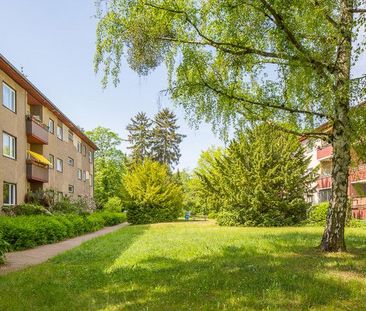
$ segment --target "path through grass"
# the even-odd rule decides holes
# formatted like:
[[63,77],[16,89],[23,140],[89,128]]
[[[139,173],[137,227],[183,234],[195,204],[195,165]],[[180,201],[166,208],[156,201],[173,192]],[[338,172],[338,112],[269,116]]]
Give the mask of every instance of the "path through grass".
[[0,277],[0,310],[192,310],[366,310],[366,229],[347,229],[347,241],[350,253],[324,255],[313,248],[320,240],[322,228],[225,228],[209,223],[188,223],[162,224],[147,226],[132,226],[106,236],[89,241],[78,248],[59,256],[44,264],[5,276]]

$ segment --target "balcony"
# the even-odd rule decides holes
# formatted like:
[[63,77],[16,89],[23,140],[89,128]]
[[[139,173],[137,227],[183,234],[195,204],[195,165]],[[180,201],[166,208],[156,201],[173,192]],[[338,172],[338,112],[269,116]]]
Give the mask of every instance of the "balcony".
[[40,122],[36,117],[30,115],[26,117],[26,127],[27,139],[29,143],[38,144],[48,144],[48,127]]
[[319,190],[323,189],[327,189],[331,188],[332,183],[331,178],[331,176],[320,176],[317,181],[317,189]]
[[333,155],[333,147],[330,145],[328,145],[318,149],[317,152],[317,160],[322,161],[326,161],[326,160],[330,161],[332,159]]
[[49,171],[48,166],[44,165],[41,164],[32,160],[27,160],[26,167],[27,180],[29,181],[33,181],[38,182],[47,183],[49,179]]

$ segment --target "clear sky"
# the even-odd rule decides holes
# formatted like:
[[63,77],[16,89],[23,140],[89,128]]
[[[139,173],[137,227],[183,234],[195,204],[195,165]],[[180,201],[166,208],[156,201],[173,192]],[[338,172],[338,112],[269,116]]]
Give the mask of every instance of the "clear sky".
[[[159,91],[166,88],[166,74],[164,68],[159,69],[149,76],[141,78],[126,66],[122,70],[120,85],[116,88],[111,85],[104,91],[101,86],[100,78],[94,74],[93,63],[96,24],[94,0],[20,0],[6,1],[1,2],[0,19],[0,52],[19,69],[23,66],[26,76],[75,123],[88,130],[99,125],[110,128],[125,138],[126,134],[125,128],[131,117],[140,111],[144,111],[151,117],[158,111],[159,103]],[[187,135],[181,146],[182,156],[179,167],[193,169],[201,151],[206,149],[210,146],[221,144],[218,138],[212,133],[209,125],[203,124],[199,130],[192,130],[185,121],[182,109],[173,107],[169,100],[163,98],[160,102],[160,106],[172,108],[177,114],[182,133]]]

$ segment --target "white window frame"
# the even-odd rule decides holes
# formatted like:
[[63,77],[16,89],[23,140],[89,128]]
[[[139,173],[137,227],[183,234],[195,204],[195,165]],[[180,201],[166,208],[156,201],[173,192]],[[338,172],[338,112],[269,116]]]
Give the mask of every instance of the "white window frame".
[[[4,81],[3,83],[3,88],[2,86],[3,96],[3,106],[15,113],[16,113],[16,91],[7,84]],[[5,103],[6,96],[5,95],[5,90],[9,91],[10,93],[10,99],[11,103]]]
[[63,129],[62,125],[60,125],[58,124],[56,128],[56,134],[58,139],[63,140]]
[[48,124],[49,130],[50,133],[53,134],[54,134],[54,129],[55,131],[54,124],[55,124],[53,119],[49,118]]
[[89,151],[89,163],[91,164],[93,161],[93,155],[92,151]]
[[[16,137],[13,136],[5,132],[3,132],[2,142],[3,146],[2,148],[3,150],[3,156],[4,156],[11,159],[16,159],[16,154],[17,144]],[[5,148],[6,144],[5,142],[9,143],[9,154],[6,153],[6,149]]]
[[86,179],[86,172],[84,169],[82,172],[82,179],[85,183]]
[[78,170],[77,176],[79,180],[82,180],[82,171],[83,170],[79,169]]
[[[5,189],[4,190],[5,185],[7,185],[9,186],[8,193],[9,201],[7,202],[3,201],[3,205],[6,206],[11,206],[16,205],[17,197],[16,199],[17,193],[17,185],[13,183],[3,182],[3,193]],[[3,199],[4,201],[5,199],[5,195]]]
[[58,158],[56,160],[56,170],[59,172],[63,172],[63,160]]

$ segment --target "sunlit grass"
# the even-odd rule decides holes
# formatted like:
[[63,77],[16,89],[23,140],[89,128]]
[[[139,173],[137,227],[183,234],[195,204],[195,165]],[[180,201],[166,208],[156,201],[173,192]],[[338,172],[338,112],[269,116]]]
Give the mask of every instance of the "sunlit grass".
[[263,310],[365,310],[366,292],[366,229],[347,229],[348,254],[322,254],[314,247],[319,243],[323,228],[223,228],[207,223],[180,223],[145,226],[132,226],[106,236],[93,240],[46,263],[23,271],[0,277],[0,310]]

